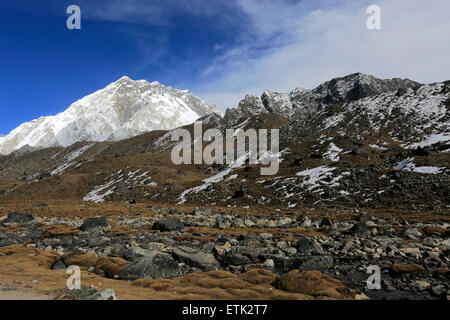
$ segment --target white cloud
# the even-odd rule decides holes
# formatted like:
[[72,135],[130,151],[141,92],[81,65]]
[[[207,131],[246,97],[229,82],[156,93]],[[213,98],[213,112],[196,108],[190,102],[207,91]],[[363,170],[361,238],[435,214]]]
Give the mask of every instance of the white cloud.
[[[450,64],[447,59],[450,48],[450,0],[213,0],[113,0],[101,1],[79,0],[83,18],[106,21],[129,22],[144,25],[170,26],[179,14],[189,15],[193,17],[206,17],[205,21],[213,21],[215,30],[228,30],[228,35],[233,34],[240,45],[231,47],[225,40],[214,45],[211,49],[218,57],[209,65],[198,72],[199,76],[195,79],[174,76],[173,85],[188,89],[222,108],[235,107],[246,94],[259,95],[266,89],[288,92],[297,87],[312,88],[331,78],[357,72],[367,73],[382,78],[405,77],[422,82],[432,82],[450,79]],[[164,56],[170,49],[168,34],[148,35],[146,31],[135,33],[132,28],[123,31],[144,57],[137,64],[136,69],[148,66]],[[366,9],[371,3],[381,7],[382,31],[371,31],[366,28]],[[192,72],[199,64],[193,61],[178,61],[168,72],[178,75],[183,73],[183,68]],[[23,8],[29,10],[41,6],[30,0]],[[61,3],[52,11],[63,15],[66,10],[60,10]],[[199,51],[198,56],[192,55],[192,59],[203,59]]]
[[[378,0],[376,4],[381,7],[382,31],[369,31],[366,26],[367,15],[365,10],[373,2],[363,1],[343,2],[332,7],[312,7],[312,1],[296,3],[285,1],[273,1],[237,0],[241,7],[252,19],[253,27],[251,33],[246,35],[250,40],[238,47],[231,48],[225,52],[204,72],[204,76],[214,77],[196,91],[199,95],[223,108],[228,107],[235,107],[246,93],[260,95],[264,89],[288,91],[297,87],[313,88],[319,84],[334,77],[346,75],[355,72],[367,73],[383,78],[399,77],[411,79],[426,83],[450,79],[450,63],[448,63],[448,53],[450,49],[450,1],[446,0],[425,1],[421,0]],[[322,5],[328,1],[321,1]]]

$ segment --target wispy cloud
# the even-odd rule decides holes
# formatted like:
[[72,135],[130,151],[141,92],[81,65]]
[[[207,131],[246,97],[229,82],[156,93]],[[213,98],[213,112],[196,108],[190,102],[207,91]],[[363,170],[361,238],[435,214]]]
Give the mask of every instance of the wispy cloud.
[[[450,78],[450,66],[447,55],[450,50],[450,19],[450,1],[444,0],[273,0],[78,0],[84,19],[115,22],[119,31],[141,54],[141,59],[136,62],[136,69],[148,69],[148,65],[164,64],[166,74],[172,85],[190,90],[223,108],[235,107],[246,94],[260,95],[264,89],[287,91],[299,87],[312,88],[329,79],[355,72],[364,72],[380,77],[406,77],[423,82],[441,81]],[[190,33],[190,39],[174,50],[184,54],[173,57],[173,39],[170,33],[175,26],[179,28],[180,21],[195,24],[198,30],[208,33],[206,46],[191,46],[198,40],[195,33]],[[53,2],[22,0],[19,5],[23,10],[64,15],[64,2]],[[382,31],[371,31],[366,28],[366,8],[372,4],[380,5],[382,12]],[[42,10],[42,3],[46,3],[48,7]]]

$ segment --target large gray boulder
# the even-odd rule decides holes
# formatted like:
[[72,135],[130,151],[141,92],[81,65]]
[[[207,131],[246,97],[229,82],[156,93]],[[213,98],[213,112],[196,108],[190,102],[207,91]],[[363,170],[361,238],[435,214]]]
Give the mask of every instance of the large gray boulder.
[[252,260],[246,256],[241,254],[236,253],[232,253],[230,252],[224,257],[223,262],[226,265],[232,265],[236,266],[240,265],[244,265],[252,262]]
[[203,271],[208,271],[217,270],[219,264],[216,260],[212,254],[205,253],[195,249],[187,247],[181,246],[173,249],[172,254],[175,260],[180,262],[185,263],[190,266],[199,268]]
[[18,212],[11,212],[5,220],[3,220],[2,224],[3,226],[7,226],[21,224],[25,224],[30,222],[34,220],[33,216],[29,214]]
[[353,235],[362,236],[366,236],[370,235],[370,231],[369,228],[366,223],[360,222],[358,222],[351,227],[348,231],[349,234]]
[[120,273],[120,278],[124,280],[133,280],[146,278],[150,279],[169,278],[175,277],[180,275],[181,271],[179,266],[169,254],[161,253],[157,252],[153,252],[152,254],[147,256],[141,257],[136,260],[126,269]]
[[91,232],[106,232],[111,230],[111,226],[107,218],[103,217],[98,217],[94,218],[89,218],[85,220],[84,221],[80,228],[82,231]]
[[123,256],[126,260],[130,261],[134,261],[142,257],[153,255],[154,251],[149,250],[138,247],[132,247],[127,249],[123,252]]
[[161,220],[154,222],[154,223],[152,227],[153,230],[158,230],[162,232],[173,231],[180,231],[184,229],[185,227],[184,223],[182,221],[175,219],[169,219],[167,220]]
[[321,246],[315,239],[307,237],[303,237],[298,240],[297,245],[297,249],[299,254],[307,255],[314,254],[323,254],[324,252],[322,247]]
[[333,266],[333,258],[330,256],[326,255],[324,256],[313,256],[308,258],[300,265],[298,269],[302,271],[311,270],[326,270]]

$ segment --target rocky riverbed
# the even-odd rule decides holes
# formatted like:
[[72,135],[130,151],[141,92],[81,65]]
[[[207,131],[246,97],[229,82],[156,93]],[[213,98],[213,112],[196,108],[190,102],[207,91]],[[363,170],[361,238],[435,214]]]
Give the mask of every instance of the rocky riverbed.
[[[316,286],[327,276],[329,281],[340,281],[353,295],[315,293],[314,297],[334,298],[401,299],[450,299],[450,225],[443,219],[439,222],[422,223],[412,222],[397,217],[381,218],[365,212],[355,212],[346,219],[335,219],[332,214],[303,212],[289,215],[276,212],[271,216],[241,215],[220,209],[206,208],[187,209],[146,206],[137,214],[90,218],[34,215],[23,212],[11,212],[0,218],[1,224],[0,241],[1,259],[8,259],[8,248],[20,247],[38,252],[51,254],[48,270],[63,271],[70,265],[77,265],[90,274],[120,283],[152,280],[179,279],[194,274],[210,274],[216,272],[226,272],[230,276],[245,277],[249,274],[260,272],[270,276],[269,288],[282,292],[303,293],[296,288],[297,275],[314,272]],[[378,266],[381,272],[381,290],[368,289],[366,282],[370,275],[367,271],[369,266]],[[108,298],[114,296],[108,292]],[[36,204],[43,207],[47,204]]]

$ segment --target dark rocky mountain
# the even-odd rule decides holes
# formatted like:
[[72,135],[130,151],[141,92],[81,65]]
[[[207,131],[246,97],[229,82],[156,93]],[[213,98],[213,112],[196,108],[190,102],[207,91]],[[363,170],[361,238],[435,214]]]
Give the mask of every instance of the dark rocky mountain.
[[225,120],[229,122],[232,119],[248,117],[257,114],[269,112],[292,118],[309,118],[316,112],[328,106],[340,103],[355,101],[367,97],[399,90],[403,92],[410,88],[418,88],[423,84],[407,79],[379,79],[369,75],[359,73],[355,73],[344,77],[333,79],[322,84],[312,90],[298,88],[288,93],[279,93],[266,90],[260,98],[253,96],[247,96],[241,101],[236,109],[228,109],[225,116]]

